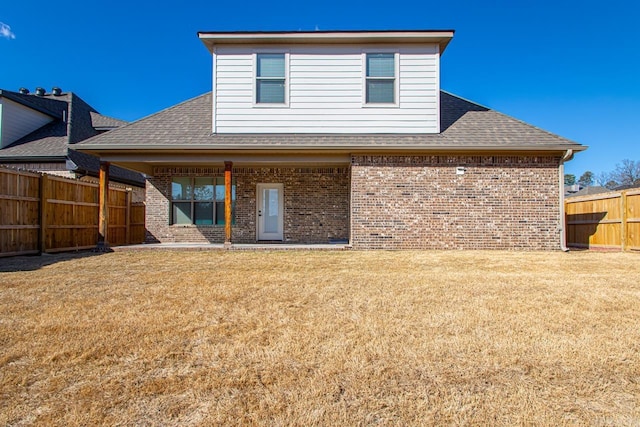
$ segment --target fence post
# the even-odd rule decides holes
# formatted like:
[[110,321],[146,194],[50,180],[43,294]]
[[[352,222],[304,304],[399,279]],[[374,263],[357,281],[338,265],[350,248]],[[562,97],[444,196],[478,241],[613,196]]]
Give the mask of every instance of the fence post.
[[47,215],[48,205],[47,201],[48,197],[48,175],[44,173],[40,175],[39,184],[40,209],[39,216],[40,221],[39,246],[39,253],[45,253],[47,248],[46,242],[47,220]]
[[627,251],[627,191],[621,191],[621,247],[623,251]]
[[125,204],[126,208],[125,213],[125,244],[131,244],[131,208],[132,190],[127,188],[125,195]]

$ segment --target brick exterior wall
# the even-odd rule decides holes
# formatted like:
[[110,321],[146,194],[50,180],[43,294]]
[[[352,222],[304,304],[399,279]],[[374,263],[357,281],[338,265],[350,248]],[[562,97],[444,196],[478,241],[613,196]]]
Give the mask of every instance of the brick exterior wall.
[[[236,201],[235,222],[232,233],[232,241],[236,243],[256,243],[256,187],[258,183],[282,183],[284,187],[284,243],[327,243],[333,240],[347,240],[349,235],[349,207],[350,175],[349,166],[344,167],[264,168],[247,167],[233,168],[232,174],[236,185]],[[224,168],[173,167],[169,168],[157,167],[154,172],[154,176],[147,181],[146,196],[146,216],[147,242],[203,242],[220,243],[224,242],[224,226],[169,225],[171,179],[175,176],[201,176],[224,177]]]
[[[559,197],[558,176],[559,156],[373,156],[352,156],[352,167],[306,168],[275,168],[241,167],[233,169],[237,196],[232,241],[236,243],[256,243],[256,187],[258,183],[282,183],[284,187],[284,243],[321,243],[350,238],[355,249],[485,249],[552,250],[559,248]],[[175,167],[171,168],[156,168],[154,176],[147,181],[146,199],[148,242],[201,242],[222,243],[224,239],[224,226],[191,226],[169,225],[171,177],[176,176],[202,176],[223,177],[224,168]],[[455,169],[460,166],[465,168],[465,174],[457,175]]]
[[[351,173],[352,193],[352,228],[351,243],[355,249],[404,249],[408,248],[435,249],[505,249],[550,250],[559,248],[559,194],[558,177],[559,157],[509,156],[353,156]],[[456,175],[457,166],[463,166],[467,169],[463,175]]]

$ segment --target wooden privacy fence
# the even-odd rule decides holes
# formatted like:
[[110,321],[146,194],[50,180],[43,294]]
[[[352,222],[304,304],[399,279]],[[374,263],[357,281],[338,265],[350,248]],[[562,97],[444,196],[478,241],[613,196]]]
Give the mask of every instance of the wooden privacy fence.
[[599,248],[629,250],[640,250],[640,189],[631,189],[622,191],[605,193],[588,196],[566,198],[565,205],[567,232],[567,246],[586,248]]
[[[93,248],[97,243],[99,205],[98,200],[98,184],[37,173],[0,168],[0,257],[45,252],[57,252]],[[116,246],[143,242],[145,238],[145,208],[143,203],[131,203],[131,191],[122,188],[110,187],[108,196],[109,224],[107,239],[110,245]]]

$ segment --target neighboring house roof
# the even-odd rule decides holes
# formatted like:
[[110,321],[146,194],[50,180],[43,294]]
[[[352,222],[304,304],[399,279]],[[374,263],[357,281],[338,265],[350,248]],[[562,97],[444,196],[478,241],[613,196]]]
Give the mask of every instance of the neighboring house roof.
[[640,188],[640,182],[636,181],[636,183],[628,185],[622,185],[615,187],[614,187],[612,191],[620,191],[630,189]]
[[51,96],[38,96],[9,91],[0,89],[0,97],[6,98],[30,108],[48,115],[55,118],[61,118],[63,114],[67,109],[70,93],[66,93],[55,97]]
[[78,145],[78,149],[93,150],[122,150],[227,149],[247,149],[274,148],[303,150],[308,149],[406,149],[423,150],[550,151],[566,150],[583,151],[586,147],[513,118],[441,90],[440,98],[441,110],[441,134],[215,134],[211,133],[212,103],[211,92],[189,100],[117,129],[86,140]]
[[581,196],[592,195],[609,192],[610,190],[604,187],[598,186],[589,186],[583,188],[576,192],[573,192],[566,194],[566,197],[576,197]]
[[63,158],[67,155],[68,147],[68,125],[61,120],[56,120],[19,139],[7,147],[0,149],[0,161],[9,159],[24,160],[24,158],[43,159],[55,160],[55,158]]
[[571,194],[573,194],[579,191],[583,188],[583,186],[579,184],[575,184],[569,185],[565,184],[564,187],[564,192],[565,196],[567,196]]
[[[50,116],[55,120],[26,135],[4,148],[0,149],[0,162],[58,162],[71,160],[76,167],[76,171],[94,174],[99,170],[99,159],[93,156],[71,150],[72,146],[77,143],[107,130],[114,129],[127,123],[127,122],[102,115],[73,92],[61,93],[59,95],[47,94],[43,96],[0,90],[0,96]],[[112,165],[111,172],[113,179],[144,187],[144,177],[138,173]]]

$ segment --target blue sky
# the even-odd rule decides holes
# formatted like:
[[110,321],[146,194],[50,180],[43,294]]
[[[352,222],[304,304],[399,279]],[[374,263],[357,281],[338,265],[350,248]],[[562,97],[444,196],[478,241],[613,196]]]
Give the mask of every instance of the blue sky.
[[378,29],[455,29],[456,35],[443,55],[441,84],[443,89],[591,147],[566,165],[567,172],[579,175],[587,169],[597,173],[611,170],[623,159],[640,160],[640,24],[640,4],[631,0],[605,2],[564,0],[527,2],[509,1],[406,1],[382,2],[325,0],[321,2],[283,1],[267,4],[252,0],[231,2],[217,1],[150,2],[122,1],[4,1],[0,8],[0,88],[11,89],[60,86],[64,91],[74,91],[103,114],[132,121],[211,90],[211,57],[196,35],[196,31]]

